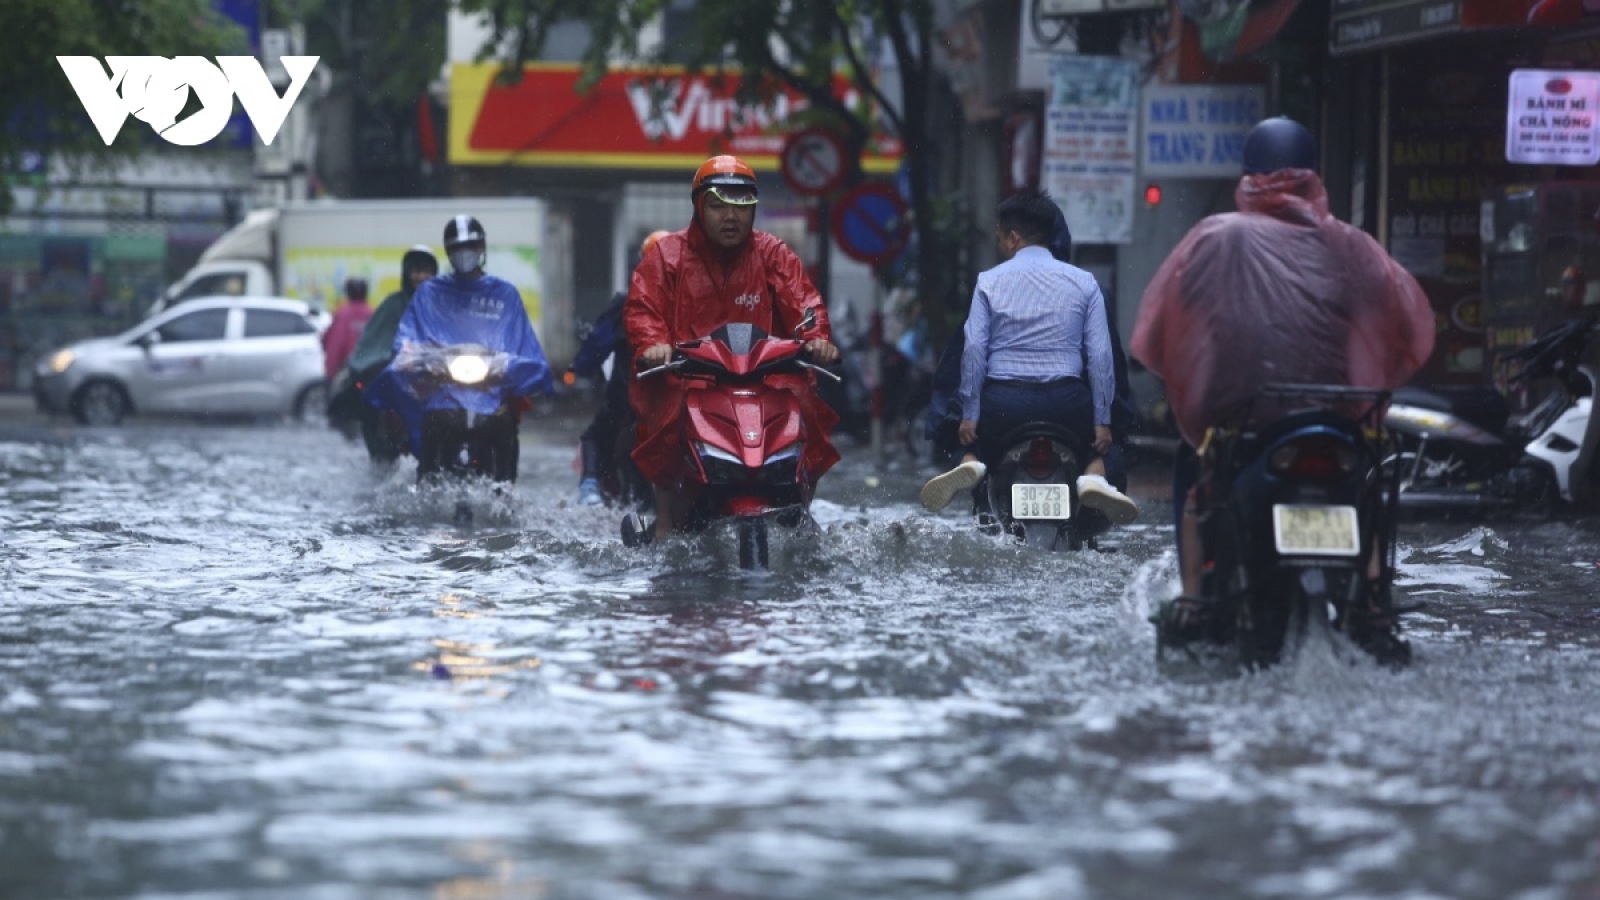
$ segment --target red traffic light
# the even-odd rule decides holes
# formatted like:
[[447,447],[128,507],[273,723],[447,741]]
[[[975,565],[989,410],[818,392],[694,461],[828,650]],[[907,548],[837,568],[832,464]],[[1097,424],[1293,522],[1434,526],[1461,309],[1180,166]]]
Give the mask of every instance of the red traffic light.
[[1147,206],[1153,207],[1159,205],[1162,199],[1162,188],[1157,184],[1148,184],[1144,191],[1144,199]]

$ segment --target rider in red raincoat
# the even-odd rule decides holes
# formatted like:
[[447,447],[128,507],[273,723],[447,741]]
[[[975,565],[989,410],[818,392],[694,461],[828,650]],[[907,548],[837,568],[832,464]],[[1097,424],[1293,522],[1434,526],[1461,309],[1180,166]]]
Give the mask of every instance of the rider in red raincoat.
[[[822,298],[806,274],[799,258],[779,238],[752,229],[758,194],[753,170],[733,156],[716,156],[702,164],[693,180],[694,221],[686,228],[660,238],[636,267],[623,314],[629,345],[638,350],[641,368],[668,362],[673,344],[704,337],[726,323],[752,323],[773,336],[791,337],[809,308],[816,308],[816,324],[800,335],[814,360],[825,365],[838,361],[839,352],[830,339],[830,326]],[[642,474],[656,487],[656,538],[664,538],[685,515],[695,498],[682,496],[682,480],[686,472],[682,421],[685,390],[679,378],[669,373],[630,382],[630,400],[638,418],[638,441],[632,456]],[[768,381],[797,395],[806,432],[805,469],[816,479],[840,458],[828,437],[838,417],[815,392],[815,375],[773,375]]]

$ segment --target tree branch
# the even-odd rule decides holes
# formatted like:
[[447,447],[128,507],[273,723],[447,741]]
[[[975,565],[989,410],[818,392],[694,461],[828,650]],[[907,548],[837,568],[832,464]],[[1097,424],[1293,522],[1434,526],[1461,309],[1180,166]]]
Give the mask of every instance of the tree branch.
[[867,91],[891,122],[897,134],[904,135],[904,120],[900,111],[895,108],[870,76],[851,39],[849,28],[841,16],[837,7],[828,0],[823,0],[822,5],[828,12],[840,35],[840,40],[857,85]]
[[819,84],[777,61],[770,48],[763,43],[760,53],[760,65],[776,74],[785,82],[807,97],[813,105],[833,112],[846,122],[852,133],[852,142],[862,146],[871,130],[834,94],[831,83]]

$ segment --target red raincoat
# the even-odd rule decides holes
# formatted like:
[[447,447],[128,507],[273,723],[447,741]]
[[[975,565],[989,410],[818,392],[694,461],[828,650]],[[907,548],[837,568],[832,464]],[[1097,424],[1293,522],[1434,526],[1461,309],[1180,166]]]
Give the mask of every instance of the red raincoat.
[[1244,176],[1234,195],[1240,212],[1210,216],[1195,225],[1164,263],[1144,292],[1131,343],[1132,354],[1163,380],[1179,429],[1190,445],[1199,446],[1208,427],[1236,425],[1249,407],[1258,419],[1281,411],[1248,406],[1258,387],[1271,382],[1333,384],[1390,390],[1403,384],[1426,362],[1434,346],[1434,316],[1420,285],[1367,234],[1330,216],[1321,178],[1306,169]]
[[[790,337],[809,306],[818,308],[816,326],[801,335],[803,340],[831,340],[829,321],[820,294],[805,273],[800,259],[779,239],[759,230],[738,250],[726,251],[709,242],[698,223],[660,238],[635,268],[623,315],[628,341],[636,356],[651,346],[703,338],[726,322],[752,323],[773,336]],[[642,473],[652,484],[674,486],[685,472],[682,421],[685,389],[680,379],[671,374],[630,380],[630,400],[638,418],[638,441],[632,457]],[[797,395],[806,432],[805,469],[814,480],[840,459],[828,437],[839,418],[816,392],[814,374],[774,375],[769,381]]]

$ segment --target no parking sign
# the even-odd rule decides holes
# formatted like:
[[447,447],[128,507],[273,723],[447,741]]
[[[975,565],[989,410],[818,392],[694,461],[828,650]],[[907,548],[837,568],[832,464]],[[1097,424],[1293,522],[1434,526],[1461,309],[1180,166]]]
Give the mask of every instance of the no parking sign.
[[888,262],[904,250],[910,235],[909,210],[894,186],[878,183],[868,183],[856,187],[834,206],[832,217],[833,233],[842,251],[855,260],[872,265]]

